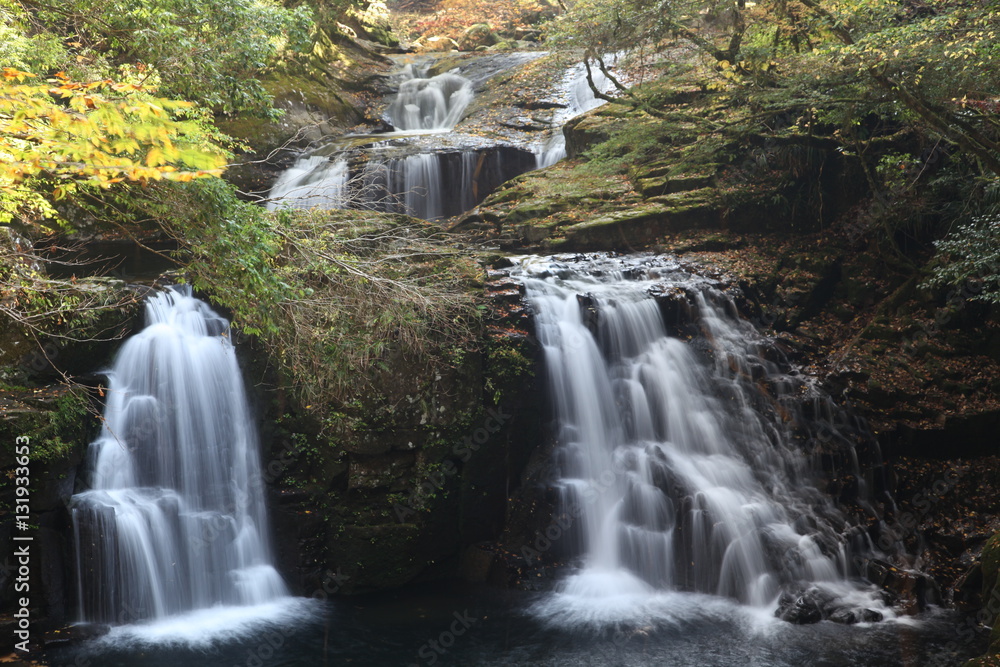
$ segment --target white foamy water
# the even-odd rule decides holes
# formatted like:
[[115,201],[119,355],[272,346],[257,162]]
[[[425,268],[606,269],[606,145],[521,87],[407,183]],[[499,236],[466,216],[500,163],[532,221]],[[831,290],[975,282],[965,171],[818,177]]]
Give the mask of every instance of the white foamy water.
[[396,97],[390,105],[386,113],[391,123],[397,130],[410,131],[422,130],[445,131],[453,129],[474,97],[471,81],[457,74],[445,73],[427,79],[411,66],[407,66],[401,74],[401,82]]
[[[271,611],[266,605],[288,599],[286,586],[273,566],[269,545],[256,431],[226,321],[182,286],[155,295],[146,302],[146,327],[124,343],[108,376],[107,402],[101,434],[90,446],[88,460],[91,489],[74,496],[71,503],[77,561],[79,612],[81,620],[124,625],[157,620],[164,627],[211,634],[210,617],[248,619]],[[181,615],[205,610],[196,624],[183,620]]]
[[117,648],[140,649],[166,645],[187,647],[194,649],[206,649],[211,647],[249,641],[266,633],[277,631],[289,631],[322,618],[325,610],[320,602],[306,598],[284,597],[265,603],[247,606],[222,606],[203,609],[147,623],[113,627],[109,633],[98,640],[97,644]]
[[[708,281],[675,268],[629,266],[610,258],[592,262],[528,257],[511,273],[522,280],[535,313],[537,336],[543,347],[560,448],[557,454],[562,513],[578,518],[570,531],[582,556],[581,571],[561,582],[555,594],[536,608],[541,616],[571,625],[599,622],[650,622],[652,616],[668,621],[675,616],[674,603],[690,607],[680,591],[715,595],[761,610],[773,611],[782,592],[814,588],[838,607],[870,609],[891,617],[891,613],[855,569],[850,536],[860,534],[817,487],[821,476],[796,440],[800,417],[795,401],[815,390],[809,382],[787,373],[772,360],[766,339],[738,315],[731,299]],[[660,305],[649,293],[655,288],[682,292],[699,347],[667,332]]]

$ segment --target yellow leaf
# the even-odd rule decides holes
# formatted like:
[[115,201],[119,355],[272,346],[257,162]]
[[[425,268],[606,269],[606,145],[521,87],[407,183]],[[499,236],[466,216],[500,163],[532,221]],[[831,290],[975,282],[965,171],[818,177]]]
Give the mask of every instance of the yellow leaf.
[[158,147],[151,147],[146,156],[146,165],[152,167],[163,163],[163,153]]

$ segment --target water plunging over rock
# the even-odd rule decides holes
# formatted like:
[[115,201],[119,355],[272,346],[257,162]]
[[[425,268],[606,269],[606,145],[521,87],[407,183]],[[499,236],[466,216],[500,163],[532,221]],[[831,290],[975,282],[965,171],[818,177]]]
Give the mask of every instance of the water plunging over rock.
[[[404,213],[433,221],[470,210],[503,182],[538,166],[537,150],[454,130],[473,98],[473,81],[453,71],[427,78],[426,70],[410,63],[392,78],[400,83],[397,94],[387,107],[385,117],[396,130],[392,132],[344,137],[298,159],[272,186],[267,202],[268,208],[351,208]],[[480,87],[502,68],[525,63],[530,58],[499,54],[469,63],[470,75]]]
[[[586,66],[581,63],[569,69],[563,77],[559,97],[566,99],[565,107],[556,112],[551,120],[555,130],[546,143],[536,149],[537,159],[537,168],[549,167],[567,156],[565,136],[562,132],[562,127],[568,121],[586,112],[604,105],[606,101],[596,97],[587,80]],[[591,77],[596,88],[603,93],[608,93],[613,87],[612,82],[597,67],[593,67]]]
[[[394,138],[357,150],[337,151],[331,156],[314,155],[301,159],[280,177],[272,188],[267,208],[347,208],[406,214],[429,220],[435,220],[459,214],[472,208],[503,182],[534,167],[534,155],[528,151],[497,145],[477,148],[445,147],[434,150],[411,152],[415,145],[408,140]],[[406,144],[402,148],[396,144],[400,141]]]
[[[861,577],[858,564],[872,553],[872,541],[817,488],[822,476],[812,457],[830,456],[854,462],[853,445],[864,437],[863,429],[810,382],[787,364],[779,350],[737,314],[732,299],[718,285],[662,260],[639,260],[630,265],[609,257],[575,268],[567,258],[527,258],[511,275],[520,276],[536,314],[537,335],[544,349],[559,446],[557,461],[562,517],[577,517],[568,531],[583,558],[582,569],[563,582],[559,592],[537,607],[542,616],[559,623],[646,622],[654,607],[670,608],[677,590],[725,596],[755,607],[773,609],[784,592],[783,616],[803,598],[800,622],[818,621],[841,609],[855,610],[855,619],[876,620],[892,612]],[[864,504],[866,480],[855,464],[851,472],[860,485],[859,502]]]
[[284,583],[272,565],[261,481],[257,438],[226,321],[182,286],[151,297],[146,304],[147,327],[124,344],[108,377],[107,403],[101,435],[91,444],[88,454],[90,489],[74,496],[71,503],[75,537],[80,615],[85,621],[118,624],[166,618],[219,605],[248,606],[272,602],[287,594]]
[[350,173],[346,158],[332,158],[322,155],[310,155],[300,159],[280,176],[271,189],[267,206],[270,211],[279,208],[292,208],[309,209],[313,208],[330,209],[348,208],[348,195],[347,188]]
[[429,78],[408,64],[403,70],[401,83],[396,97],[387,110],[387,116],[394,128],[401,131],[445,131],[453,129],[474,97],[471,82],[467,79],[454,73],[445,73]]

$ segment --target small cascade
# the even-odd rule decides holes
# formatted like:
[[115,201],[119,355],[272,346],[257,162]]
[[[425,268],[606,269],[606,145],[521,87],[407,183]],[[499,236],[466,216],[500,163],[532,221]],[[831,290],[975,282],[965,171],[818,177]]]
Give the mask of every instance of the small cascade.
[[[562,128],[568,121],[586,112],[603,105],[606,101],[596,97],[587,80],[586,66],[581,63],[568,70],[563,78],[559,96],[568,100],[565,108],[559,110],[552,118],[552,125],[557,129],[544,144],[536,148],[537,168],[544,168],[552,165],[566,157],[566,143]],[[599,68],[593,67],[591,75],[596,88],[603,93],[608,93],[613,88],[613,84]]]
[[387,110],[386,115],[395,129],[401,131],[447,131],[453,129],[474,97],[471,81],[454,73],[444,73],[427,79],[424,73],[414,69],[412,65],[407,65],[400,76],[402,80],[396,97]]
[[[428,78],[426,69],[410,64],[405,65],[392,79],[398,82],[398,90],[384,114],[396,131],[346,137],[298,159],[273,185],[265,203],[270,210],[281,208],[352,208],[404,213],[429,220],[437,220],[469,211],[502,183],[525,172],[553,164],[567,155],[561,126],[570,119],[604,103],[591,91],[583,63],[566,72],[553,104],[563,107],[549,121],[556,129],[545,143],[517,148],[506,142],[496,143],[454,130],[474,97],[473,81],[452,71]],[[475,77],[476,69],[497,73],[483,64],[492,62],[491,58],[469,64],[471,77],[481,86],[489,77]],[[591,74],[598,89],[607,92],[613,84],[598,68]],[[494,57],[514,66],[527,58],[500,54]]]
[[313,208],[330,209],[347,208],[349,203],[347,187],[349,176],[348,161],[343,158],[331,159],[325,156],[311,155],[300,159],[280,176],[271,189],[266,206],[270,210],[281,208],[292,208],[309,209]]
[[390,196],[392,203],[390,207],[393,211],[403,212],[409,215],[429,220],[440,219],[444,214],[442,197],[444,193],[441,171],[441,165],[437,154],[422,153],[391,161],[386,167],[387,180],[386,189]]
[[[537,167],[536,151],[484,140],[482,136],[465,134],[453,130],[474,97],[473,82],[453,71],[428,78],[427,68],[406,64],[392,79],[398,82],[398,90],[384,114],[396,131],[346,137],[299,158],[272,186],[265,204],[270,211],[281,208],[350,208],[403,213],[431,221],[468,212],[503,182]],[[530,59],[524,55],[498,54],[470,64],[471,76],[481,85],[492,74]]]
[[[638,260],[633,266],[607,257],[572,267],[567,258],[527,258],[511,273],[522,280],[536,315],[537,335],[543,348],[556,422],[561,515],[578,517],[569,529],[583,568],[563,582],[558,593],[538,608],[542,615],[559,622],[627,622],[649,611],[649,601],[666,592],[686,591],[727,597],[757,608],[776,608],[780,596],[813,591],[828,607],[855,607],[858,616],[875,620],[892,613],[860,577],[856,559],[872,553],[871,540],[818,489],[824,475],[809,456],[836,450],[856,467],[849,472],[864,485],[866,477],[857,468],[852,445],[864,438],[858,424],[787,363],[778,349],[737,314],[734,303],[721,286],[662,260]],[[667,328],[665,308],[686,321],[685,329]]]
[[316,155],[303,158],[281,176],[272,189],[267,206],[271,211],[280,208],[353,208],[405,214],[428,220],[435,220],[462,213],[472,208],[503,182],[534,167],[534,155],[529,152],[504,146],[470,149],[440,150],[399,155],[398,147],[387,141],[385,145],[371,146],[363,153],[340,152],[329,158]]
[[272,602],[287,594],[284,582],[271,564],[257,440],[227,322],[184,287],[174,287],[146,301],[146,327],[124,344],[110,373],[102,432],[88,450],[89,489],[72,497],[71,508],[75,538],[80,616],[85,621],[118,624],[161,619],[218,606],[250,606]]

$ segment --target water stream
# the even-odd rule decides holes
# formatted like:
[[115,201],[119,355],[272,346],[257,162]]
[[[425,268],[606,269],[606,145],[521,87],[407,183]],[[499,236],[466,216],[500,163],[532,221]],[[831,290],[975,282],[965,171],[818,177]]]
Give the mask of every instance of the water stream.
[[[870,554],[872,545],[844,512],[816,487],[825,474],[809,450],[852,449],[862,428],[782,357],[771,342],[738,316],[727,287],[664,258],[525,258],[513,272],[523,280],[535,311],[558,422],[558,480],[564,511],[576,517],[577,568],[553,590],[528,593],[439,580],[376,595],[318,601],[287,597],[269,557],[254,433],[226,321],[184,290],[171,290],[148,300],[146,328],[126,342],[110,374],[105,427],[90,449],[91,489],[75,496],[72,505],[79,565],[81,616],[91,621],[121,624],[99,639],[49,647],[43,658],[54,665],[312,667],[319,665],[594,666],[666,664],[689,667],[774,667],[825,666],[932,667],[955,664],[982,651],[985,642],[971,621],[935,608],[915,617],[899,615],[856,574],[852,557]],[[773,615],[781,593],[821,589],[840,611],[857,612],[856,622],[792,625]],[[870,486],[877,471],[854,465],[852,472]]]
[[[579,260],[570,257],[524,259],[519,271],[536,314],[537,336],[542,344],[555,413],[562,514],[580,517],[572,528],[582,565],[538,611],[556,624],[652,623],[660,612],[669,615],[675,598],[662,593],[688,591],[730,598],[751,607],[774,611],[781,595],[800,595],[807,590],[830,610],[871,621],[896,615],[860,575],[858,564],[873,553],[866,530],[854,525],[819,488],[823,474],[806,453],[831,447],[850,448],[860,432],[810,380],[785,363],[779,350],[737,314],[733,299],[720,286],[661,258]],[[660,302],[652,293],[671,294],[690,320],[685,331],[668,332]],[[862,483],[873,471],[847,471]]]
[[[554,129],[548,140],[536,148],[537,168],[544,168],[552,165],[567,157],[566,140],[562,128],[568,121],[603,105],[606,101],[596,97],[587,79],[587,73],[585,65],[581,63],[569,69],[563,77],[557,96],[565,100],[565,106],[554,114],[551,122]],[[603,93],[609,93],[613,87],[612,82],[597,68],[593,66],[591,76],[595,88]],[[614,57],[607,60],[613,61]]]
[[[521,258],[511,274],[522,281],[534,313],[552,399],[559,515],[572,517],[567,539],[573,559],[552,591],[503,591],[434,582],[402,591],[317,604],[290,597],[272,563],[254,427],[226,321],[182,287],[149,298],[146,328],[126,342],[110,372],[104,426],[88,452],[89,487],[72,499],[80,620],[117,626],[103,639],[49,651],[52,662],[155,666],[262,665],[629,665],[871,665],[909,667],[953,664],[982,650],[981,639],[955,640],[955,616],[934,608],[918,617],[904,616],[860,574],[867,559],[881,556],[871,538],[880,468],[859,458],[857,446],[872,446],[863,424],[838,405],[737,311],[733,290],[666,257]],[[412,67],[401,72],[399,94],[386,110],[396,132],[342,139],[301,159],[273,185],[270,207],[370,208],[435,219],[466,211],[513,174],[554,163],[565,154],[560,131],[546,144],[531,149],[476,145],[452,131],[474,93],[468,79],[454,73],[432,77]],[[598,104],[578,69],[562,82],[571,98],[558,123]],[[826,622],[801,627],[774,618],[789,599],[810,599]],[[835,475],[855,480],[850,512],[822,490]]]
[[422,71],[411,64],[407,64],[398,77],[401,81],[396,97],[386,111],[387,119],[397,131],[448,131],[455,127],[474,96],[471,81],[464,77],[450,72],[428,77],[425,70]]
[[[208,610],[212,618],[230,618],[225,631],[256,616],[273,617],[281,603],[290,602],[284,582],[272,564],[256,433],[229,333],[228,322],[191,294],[188,287],[173,287],[146,300],[146,327],[123,345],[108,376],[107,400],[101,433],[89,447],[85,475],[90,487],[71,499],[77,567],[79,618],[87,622],[120,625],[142,623],[155,635],[157,622],[184,633],[184,616]],[[204,635],[206,621],[203,617],[185,630]]]

